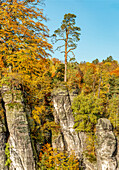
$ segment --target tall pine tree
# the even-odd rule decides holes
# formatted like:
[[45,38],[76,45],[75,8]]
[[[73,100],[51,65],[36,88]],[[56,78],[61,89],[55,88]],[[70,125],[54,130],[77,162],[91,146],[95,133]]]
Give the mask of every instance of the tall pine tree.
[[65,54],[65,67],[64,80],[66,83],[67,79],[67,75],[66,77],[67,71],[67,58],[70,52],[71,53],[72,53],[74,57],[74,53],[73,50],[76,49],[77,45],[76,42],[77,42],[81,39],[79,38],[80,34],[80,29],[81,31],[80,27],[75,26],[75,21],[76,15],[68,13],[64,15],[64,18],[61,25],[58,29],[54,31],[53,37],[55,38],[55,42],[59,41],[63,41],[63,45],[62,45],[56,48],[59,49],[63,47],[65,47],[65,48],[62,52],[66,53]]

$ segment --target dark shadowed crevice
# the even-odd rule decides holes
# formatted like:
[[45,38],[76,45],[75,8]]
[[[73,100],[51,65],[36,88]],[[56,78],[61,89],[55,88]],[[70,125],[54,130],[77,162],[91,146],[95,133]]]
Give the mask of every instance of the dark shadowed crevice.
[[64,152],[67,151],[67,143],[64,137],[64,135],[62,131],[60,132],[61,134],[62,140],[64,144]]
[[112,157],[115,157],[116,156],[118,151],[117,142],[117,138],[115,138],[116,142],[116,148],[112,155]]
[[3,100],[4,99],[1,99],[2,107],[4,111],[4,121],[6,129],[6,142],[7,142],[10,135],[7,122],[6,112],[5,108],[5,104]]

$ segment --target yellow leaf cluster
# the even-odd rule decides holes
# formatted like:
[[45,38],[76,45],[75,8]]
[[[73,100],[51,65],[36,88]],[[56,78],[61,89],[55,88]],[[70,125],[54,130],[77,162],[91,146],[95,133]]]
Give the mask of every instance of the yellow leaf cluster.
[[41,153],[40,151],[39,158],[39,170],[43,168],[45,170],[52,170],[50,169],[57,170],[78,170],[79,168],[79,164],[78,160],[73,152],[71,153],[73,154],[69,155],[66,153],[60,152],[56,149],[54,149],[50,146],[51,145],[47,143],[45,146],[44,145]]

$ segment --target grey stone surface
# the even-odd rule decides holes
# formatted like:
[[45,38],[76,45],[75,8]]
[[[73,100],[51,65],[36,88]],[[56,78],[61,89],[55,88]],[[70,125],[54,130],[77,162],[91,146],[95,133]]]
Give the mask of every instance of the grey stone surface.
[[[52,146],[62,151],[67,151],[70,155],[74,151],[78,158],[83,158],[83,160],[85,165],[83,169],[88,170],[119,170],[119,167],[117,167],[117,162],[119,162],[119,138],[116,139],[112,130],[112,126],[109,120],[104,118],[99,119],[96,128],[96,146],[97,164],[91,162],[85,158],[82,157],[83,153],[85,149],[86,138],[86,134],[84,132],[76,133],[73,127],[74,125],[74,120],[71,108],[71,103],[73,99],[77,94],[76,90],[69,92],[64,84],[58,88],[54,89],[52,94],[53,98],[54,112],[53,111],[54,118],[56,123],[60,125],[59,131],[56,136],[52,136]],[[11,87],[7,85],[3,85],[2,90],[2,99],[0,95],[0,110],[4,110],[2,105],[4,102],[5,112],[5,117],[0,116],[0,170],[6,170],[8,169],[5,165],[6,158],[5,153],[5,144],[8,140],[10,147],[10,157],[11,161],[12,161],[10,165],[9,170],[36,170],[33,152],[32,145],[30,137],[29,124],[28,119],[30,110],[29,106],[25,105],[23,95],[21,90],[17,88]],[[2,100],[3,97],[3,102]]]
[[105,118],[102,118],[98,120],[98,122],[96,126],[96,138],[97,136],[96,140],[97,142],[96,146],[97,158],[97,166],[98,170],[116,170],[117,168],[117,163],[115,155],[116,149],[116,139],[113,132],[112,131],[112,126],[109,120]]
[[[53,138],[52,143],[53,147],[59,148],[61,150],[67,150],[70,154],[72,150],[75,151],[76,155],[80,158],[82,158],[82,154],[85,149],[86,139],[86,135],[84,132],[76,133],[73,127],[74,125],[74,119],[72,113],[71,107],[71,103],[73,99],[76,95],[76,93],[71,92],[69,93],[65,85],[54,90],[52,94],[53,98],[54,112],[54,118],[56,123],[60,125],[60,129],[58,135]],[[94,161],[94,163],[92,163],[86,159],[88,158],[83,158],[83,159],[85,166],[84,170],[114,170],[118,169],[117,167],[116,152],[117,148],[116,143],[116,139],[112,130],[112,126],[109,120],[104,118],[98,120],[98,123],[96,127],[97,131],[96,130],[97,142],[96,148],[97,158],[97,165]],[[117,154],[117,158],[119,157]]]
[[54,89],[53,94],[52,92],[53,97],[54,113],[53,113],[55,121],[58,124],[60,124],[60,131],[58,136],[54,138],[54,140],[52,142],[53,147],[60,148],[60,150],[65,150],[70,153],[73,151],[75,152],[77,156],[81,156],[82,152],[81,143],[81,141],[79,137],[78,133],[76,133],[73,127],[74,125],[74,120],[71,108],[71,100],[73,99],[73,95],[72,97],[71,95],[72,99],[70,99],[69,93],[66,87],[64,86]]
[[85,159],[84,158],[85,168],[83,169],[88,170],[99,170],[97,168],[97,164],[93,162],[92,164],[89,160]]
[[71,108],[71,104],[73,100],[74,96],[75,98],[78,93],[77,94],[77,90],[73,89],[69,92],[65,86],[63,86],[53,90],[55,91],[52,93],[53,97],[54,113],[53,111],[54,118],[56,123],[60,125],[60,129],[58,135],[52,138],[52,144],[54,148],[60,148],[58,149],[62,151],[64,150],[71,154],[73,150],[75,154],[79,160],[83,160],[83,162],[81,161],[83,163],[80,163],[81,167],[79,168],[82,168],[86,170],[97,170],[96,164],[91,163],[85,158],[84,160],[83,155],[83,151],[85,150],[86,144],[86,134],[83,132],[77,133],[73,127],[74,125],[74,119],[73,114]]
[[10,170],[35,170],[35,163],[33,153],[30,136],[29,133],[29,128],[23,100],[23,96],[21,90],[19,89],[12,89],[8,86],[7,85],[3,85],[2,89],[2,93],[4,104],[5,102],[6,117],[9,133],[8,144],[9,142],[10,148],[10,158],[12,162],[11,162],[10,166]]

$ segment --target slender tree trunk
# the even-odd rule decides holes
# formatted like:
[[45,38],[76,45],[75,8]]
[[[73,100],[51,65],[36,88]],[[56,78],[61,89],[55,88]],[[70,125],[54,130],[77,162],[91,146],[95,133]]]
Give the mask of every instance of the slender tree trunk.
[[67,45],[68,41],[68,32],[66,28],[66,34],[65,47],[65,69],[64,78],[64,82],[67,82],[67,47],[68,43]]

